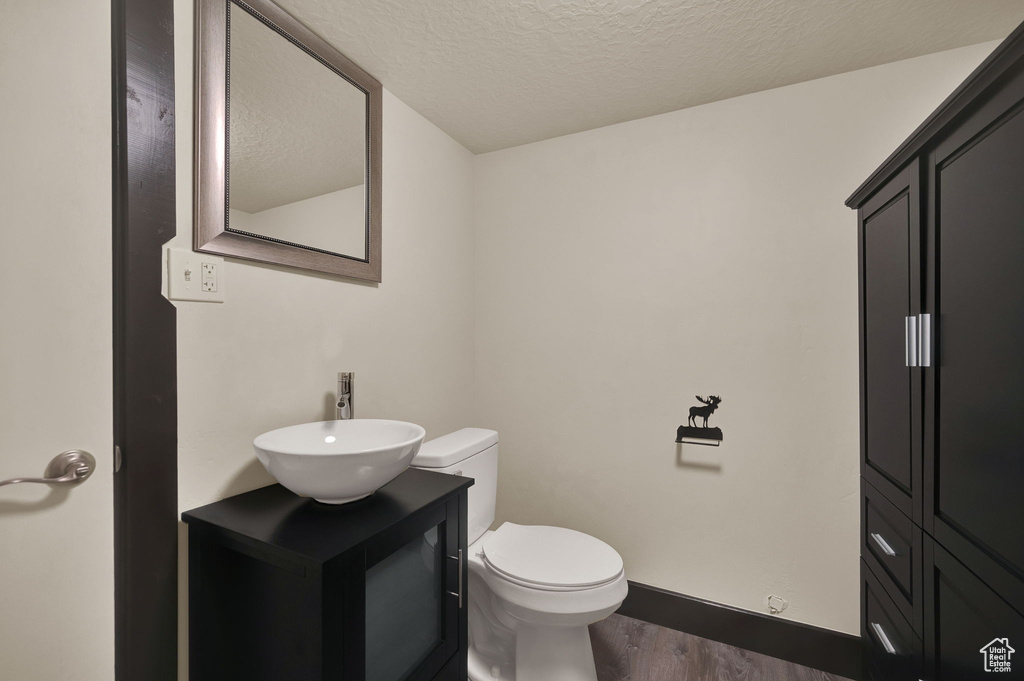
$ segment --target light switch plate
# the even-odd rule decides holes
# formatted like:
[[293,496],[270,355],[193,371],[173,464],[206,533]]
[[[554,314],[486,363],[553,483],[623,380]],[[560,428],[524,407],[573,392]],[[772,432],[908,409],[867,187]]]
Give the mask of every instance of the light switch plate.
[[168,298],[172,300],[210,302],[225,302],[225,267],[223,258],[195,252],[187,249],[167,248],[168,286]]

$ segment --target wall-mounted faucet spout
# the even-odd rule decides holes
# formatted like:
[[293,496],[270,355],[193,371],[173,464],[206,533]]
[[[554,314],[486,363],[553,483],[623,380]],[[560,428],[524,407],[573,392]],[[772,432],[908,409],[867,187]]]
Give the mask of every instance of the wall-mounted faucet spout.
[[354,418],[353,402],[354,382],[354,372],[338,372],[338,379],[337,397],[336,408],[336,420],[346,420]]

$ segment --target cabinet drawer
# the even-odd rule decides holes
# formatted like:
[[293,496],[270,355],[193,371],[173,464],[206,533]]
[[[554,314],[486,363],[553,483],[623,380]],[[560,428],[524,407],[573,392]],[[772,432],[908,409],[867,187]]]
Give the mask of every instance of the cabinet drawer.
[[862,486],[863,492],[861,529],[861,552],[864,559],[880,579],[882,586],[900,610],[903,617],[912,623],[916,633],[920,635],[923,629],[923,617],[920,606],[922,590],[921,579],[922,532],[908,517],[904,515],[875,488],[864,480]]
[[877,678],[887,681],[917,680],[922,669],[923,644],[866,564],[862,562],[862,636],[867,652],[867,659]]

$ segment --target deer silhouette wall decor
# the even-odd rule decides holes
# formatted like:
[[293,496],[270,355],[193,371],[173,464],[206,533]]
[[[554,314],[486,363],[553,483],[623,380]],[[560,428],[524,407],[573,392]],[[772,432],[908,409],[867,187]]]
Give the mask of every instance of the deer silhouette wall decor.
[[[707,400],[699,395],[695,398],[704,405],[690,407],[687,425],[678,427],[676,442],[681,443],[705,444],[717,446],[724,438],[720,428],[709,428],[708,420],[722,401],[720,396],[710,395]],[[702,419],[702,426],[697,425],[697,419]]]
[[706,405],[702,407],[691,407],[689,411],[688,426],[691,422],[696,428],[696,418],[703,418],[703,428],[708,428],[708,420],[721,402],[721,397],[710,395],[708,401],[698,395],[696,399]]

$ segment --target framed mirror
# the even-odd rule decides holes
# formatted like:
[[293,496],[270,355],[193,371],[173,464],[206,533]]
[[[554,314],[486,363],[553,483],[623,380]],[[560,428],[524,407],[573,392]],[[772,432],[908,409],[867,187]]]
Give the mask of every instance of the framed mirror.
[[194,250],[203,252],[294,267],[379,282],[381,278],[381,84],[270,0],[197,0],[196,125],[194,216]]

